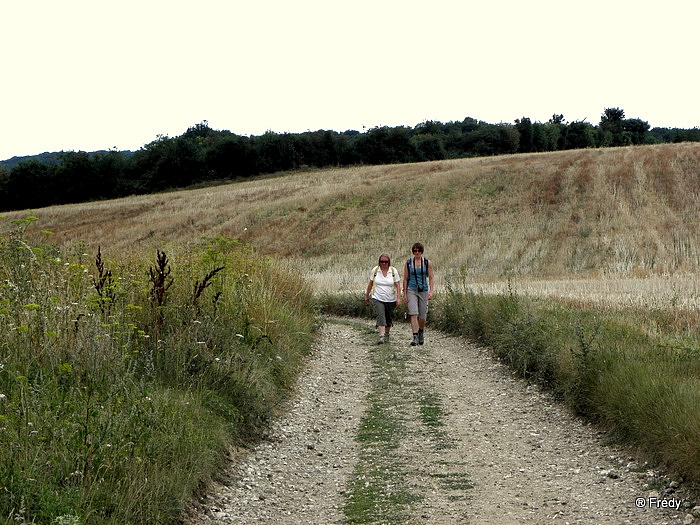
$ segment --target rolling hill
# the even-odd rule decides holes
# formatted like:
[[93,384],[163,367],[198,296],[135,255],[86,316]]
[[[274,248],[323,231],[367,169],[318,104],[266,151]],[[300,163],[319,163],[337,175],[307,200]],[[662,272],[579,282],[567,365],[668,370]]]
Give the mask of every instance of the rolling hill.
[[[417,240],[426,244],[426,255],[434,260],[440,278],[459,274],[473,282],[487,283],[512,279],[534,280],[635,278],[697,275],[700,264],[698,217],[700,213],[700,143],[683,143],[619,148],[578,150],[383,166],[371,166],[286,173],[232,184],[114,200],[33,210],[37,219],[27,231],[27,236],[50,230],[50,241],[61,244],[81,242],[88,252],[101,246],[104,255],[132,250],[180,249],[205,237],[224,236],[250,241],[260,254],[279,258],[311,278],[321,288],[334,291],[353,290],[367,282],[365,273],[381,252],[388,252],[397,261],[408,256],[410,245]],[[28,211],[7,214],[9,220],[25,217]]]

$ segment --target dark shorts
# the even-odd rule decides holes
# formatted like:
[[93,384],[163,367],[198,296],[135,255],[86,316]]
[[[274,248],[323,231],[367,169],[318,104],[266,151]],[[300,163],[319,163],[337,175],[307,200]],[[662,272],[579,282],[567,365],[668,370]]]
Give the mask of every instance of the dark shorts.
[[393,320],[396,307],[396,302],[387,303],[372,299],[374,311],[376,319],[376,326],[382,326],[389,327],[393,326]]

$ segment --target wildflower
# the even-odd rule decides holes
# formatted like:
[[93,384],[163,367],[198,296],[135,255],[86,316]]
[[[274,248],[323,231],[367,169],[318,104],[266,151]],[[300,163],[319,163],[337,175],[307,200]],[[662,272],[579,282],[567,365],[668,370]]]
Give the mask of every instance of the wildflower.
[[0,400],[2,400],[6,399],[6,395],[1,393],[0,394]]

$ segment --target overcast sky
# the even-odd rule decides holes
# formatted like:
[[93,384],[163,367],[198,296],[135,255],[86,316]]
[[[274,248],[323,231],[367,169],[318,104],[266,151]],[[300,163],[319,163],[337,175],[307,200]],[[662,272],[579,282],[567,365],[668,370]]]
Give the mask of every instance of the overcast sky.
[[189,0],[0,0],[0,159],[51,151],[136,150],[163,134],[174,138],[205,119],[212,128],[248,135],[327,129],[339,131],[397,125],[413,126],[426,120],[460,121],[468,116],[491,123],[511,122],[524,116],[544,123],[554,114],[563,114],[567,121],[585,120],[597,126],[604,108],[621,107],[628,118],[642,118],[652,126],[690,128],[700,126],[700,115],[697,23],[700,18],[700,1],[589,0],[584,1],[544,0],[353,0]]

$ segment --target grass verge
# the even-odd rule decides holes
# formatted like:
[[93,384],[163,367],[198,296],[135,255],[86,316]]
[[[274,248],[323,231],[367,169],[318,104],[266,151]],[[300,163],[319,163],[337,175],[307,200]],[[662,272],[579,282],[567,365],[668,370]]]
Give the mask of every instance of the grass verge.
[[232,440],[244,443],[257,437],[288,392],[309,351],[315,320],[312,295],[304,283],[295,277],[281,273],[245,245],[224,238],[210,239],[191,249],[157,254],[144,260],[107,259],[103,253],[85,254],[80,246],[64,250],[24,238],[21,226],[0,239],[0,523],[141,524],[177,523],[189,498],[216,473]]
[[696,488],[700,483],[700,342],[695,328],[697,321],[692,316],[639,309],[601,309],[549,299],[524,297],[512,291],[499,295],[478,294],[463,290],[451,289],[433,308],[433,321],[441,330],[469,337],[489,347],[521,376],[544,385],[580,415],[603,426],[616,441],[630,445],[641,451],[645,459],[681,476]]

